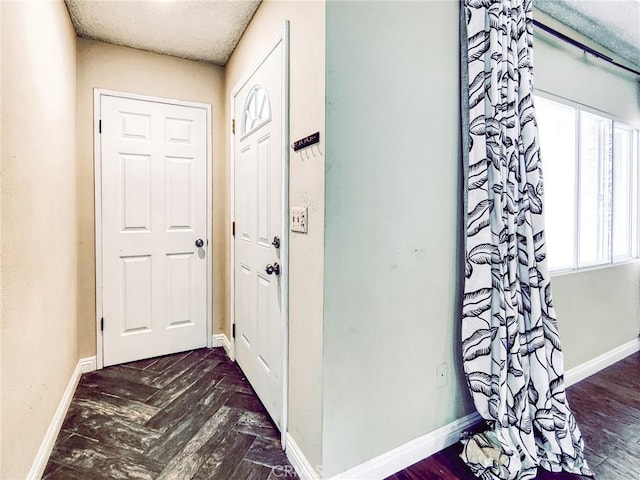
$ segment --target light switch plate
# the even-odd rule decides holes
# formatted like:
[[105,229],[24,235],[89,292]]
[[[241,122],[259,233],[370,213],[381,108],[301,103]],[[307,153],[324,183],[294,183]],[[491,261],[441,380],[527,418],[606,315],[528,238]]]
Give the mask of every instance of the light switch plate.
[[290,214],[290,228],[292,232],[307,233],[307,207],[291,207]]

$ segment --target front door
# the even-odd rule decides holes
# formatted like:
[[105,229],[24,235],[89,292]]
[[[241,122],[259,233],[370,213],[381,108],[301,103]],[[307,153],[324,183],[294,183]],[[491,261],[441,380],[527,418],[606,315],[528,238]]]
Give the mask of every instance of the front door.
[[114,96],[102,94],[100,98],[101,132],[100,139],[101,173],[103,364],[107,366],[207,346],[207,264],[208,244],[207,221],[207,110],[203,108]]
[[234,249],[234,305],[236,334],[235,341],[236,360],[277,426],[282,429],[283,391],[283,376],[285,360],[285,322],[283,314],[283,294],[286,287],[283,277],[285,265],[283,249],[286,232],[283,228],[284,206],[283,192],[284,144],[284,63],[285,59],[283,43],[281,38],[243,83],[234,89],[235,134],[234,139],[234,214],[235,226]]

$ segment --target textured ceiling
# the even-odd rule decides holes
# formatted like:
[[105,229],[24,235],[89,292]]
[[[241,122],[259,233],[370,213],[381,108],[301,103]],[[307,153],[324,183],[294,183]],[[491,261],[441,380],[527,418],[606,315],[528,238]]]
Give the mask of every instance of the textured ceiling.
[[[224,65],[259,5],[261,0],[65,0],[78,35],[102,41],[165,54]],[[541,11],[570,27],[618,55],[636,68],[640,70],[640,0],[535,0],[535,6]]]
[[534,5],[541,11],[579,32],[588,38],[616,54],[636,68],[640,70],[640,0],[535,0]]
[[224,66],[260,3],[260,0],[65,0],[75,28],[79,36],[154,52],[223,65]]

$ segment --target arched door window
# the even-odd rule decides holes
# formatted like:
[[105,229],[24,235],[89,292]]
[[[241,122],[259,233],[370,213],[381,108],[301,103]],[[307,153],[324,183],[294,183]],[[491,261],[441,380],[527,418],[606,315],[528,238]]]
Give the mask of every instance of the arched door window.
[[243,113],[242,136],[250,133],[266,123],[271,119],[270,103],[267,91],[261,85],[255,85],[250,91],[245,102]]

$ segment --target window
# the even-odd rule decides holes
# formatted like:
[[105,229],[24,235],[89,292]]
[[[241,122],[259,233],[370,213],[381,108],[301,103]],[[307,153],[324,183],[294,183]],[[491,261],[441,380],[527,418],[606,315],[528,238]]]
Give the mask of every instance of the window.
[[261,85],[255,85],[248,94],[246,99],[243,111],[242,136],[254,131],[266,123],[271,119],[271,115],[269,97],[267,92]]
[[578,171],[579,175],[578,255],[578,266],[589,266],[604,263],[608,261],[610,249],[610,193],[611,121],[604,118],[584,112],[580,112],[580,125],[579,132],[580,146]]
[[550,270],[567,270],[605,264],[628,259],[637,255],[638,231],[637,211],[638,195],[638,131],[620,124],[605,116],[585,111],[579,108],[536,97],[536,108],[544,179],[545,211],[545,224],[547,243],[548,264]]

